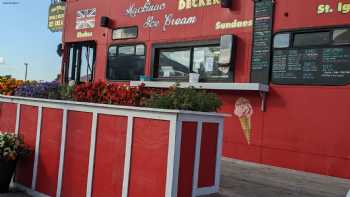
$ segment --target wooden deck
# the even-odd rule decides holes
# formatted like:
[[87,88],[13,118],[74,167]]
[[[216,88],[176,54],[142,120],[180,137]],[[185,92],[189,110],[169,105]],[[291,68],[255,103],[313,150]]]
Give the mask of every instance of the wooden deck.
[[350,188],[350,180],[331,177],[291,170],[256,164],[228,159],[224,159],[222,167],[221,186],[219,194],[211,195],[206,197],[345,197]]
[[[219,194],[210,195],[205,197],[345,197],[350,188],[350,180],[331,177],[291,170],[256,164],[228,159],[223,159],[222,167],[221,186]],[[19,193],[0,194],[0,197],[28,197],[28,195],[19,192]]]

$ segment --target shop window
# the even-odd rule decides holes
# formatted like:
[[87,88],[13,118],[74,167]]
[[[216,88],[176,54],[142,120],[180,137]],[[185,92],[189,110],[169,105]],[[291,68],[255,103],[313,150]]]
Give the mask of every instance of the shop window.
[[350,28],[346,29],[340,29],[334,30],[333,35],[333,43],[337,45],[348,44],[350,44]]
[[144,75],[145,57],[145,46],[142,44],[135,45],[115,45],[110,47],[108,53],[107,77],[108,80],[138,80],[140,75]]
[[312,32],[307,32],[307,30],[302,30],[302,32],[289,32],[288,34],[294,36],[288,40],[293,40],[293,45],[286,48],[287,44],[279,44],[278,41],[288,38],[281,38],[284,36],[278,36],[286,33],[276,34],[273,53],[272,70],[272,77],[271,79],[274,84],[289,85],[319,85],[326,86],[345,85],[350,84],[350,30],[346,28],[333,28],[335,29],[309,30]]
[[159,65],[158,76],[162,78],[177,77],[184,77],[188,76],[190,69],[191,49],[168,49],[166,50],[160,50],[159,53]]
[[69,60],[68,64],[65,69],[66,69],[65,80],[67,82],[72,80],[76,82],[76,83],[83,82],[91,82],[93,79],[93,75],[96,53],[96,47],[95,43],[87,42],[85,43],[78,43],[68,44],[68,54]]
[[300,33],[296,33],[294,36],[294,47],[302,47],[319,46],[326,45],[330,43],[330,33],[329,31],[326,31],[322,32],[314,32]]
[[115,30],[113,30],[112,36],[113,40],[128,39],[130,39],[137,38],[138,34],[138,28],[136,27],[128,27],[124,28],[119,28]]
[[169,48],[163,49],[161,48],[156,50],[156,56],[155,67],[158,69],[155,69],[155,77],[162,80],[188,80],[189,73],[199,73],[201,81],[220,81],[224,80],[232,79],[231,67],[226,65],[222,67],[219,63],[220,49],[219,43],[215,45],[201,46],[202,45],[194,46],[187,46],[183,48]]
[[281,34],[276,34],[274,38],[273,47],[276,48],[288,48],[290,45],[290,33],[279,33]]

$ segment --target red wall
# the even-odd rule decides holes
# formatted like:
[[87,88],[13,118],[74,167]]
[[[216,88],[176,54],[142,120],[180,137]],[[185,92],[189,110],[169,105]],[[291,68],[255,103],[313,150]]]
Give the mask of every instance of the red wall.
[[37,191],[47,194],[51,196],[56,196],[58,174],[60,155],[61,138],[62,124],[63,111],[57,109],[43,108],[42,117],[42,123],[40,137],[40,149],[39,156],[37,180],[36,187]]
[[178,191],[177,196],[180,197],[192,197],[193,181],[194,169],[194,165],[196,149],[197,124],[196,122],[183,122],[182,129],[181,142],[181,146],[179,174]]
[[165,191],[167,171],[167,165],[169,134],[169,121],[154,120],[139,118],[135,118],[134,121],[132,145],[129,185],[128,197],[138,197],[143,196],[162,197],[165,195]]
[[86,190],[88,170],[89,161],[91,128],[92,117],[91,113],[80,112],[70,111],[68,114],[67,132],[65,152],[64,165],[64,172],[63,177],[62,196],[67,197],[81,197],[86,195]]
[[199,167],[198,188],[214,186],[215,182],[216,162],[217,145],[218,133],[218,126],[220,126],[216,123],[203,123],[202,136],[201,140],[201,144],[200,163]]
[[95,160],[94,174],[93,189],[93,196],[102,196],[106,197],[113,196],[122,196],[122,188],[124,172],[125,152],[126,141],[127,123],[127,117],[115,116],[103,115],[99,115],[98,121]]
[[37,115],[38,111],[36,107],[26,105],[22,105],[21,107],[20,114],[20,118],[19,133],[23,138],[26,144],[31,151],[30,155],[24,159],[20,161],[17,167],[16,177],[16,181],[28,187],[31,187],[32,179],[33,175],[34,157],[35,147],[36,143],[37,119]]
[[6,103],[0,103],[0,131],[5,132],[9,132],[13,133],[15,132],[16,120],[16,113],[17,108],[16,104]]

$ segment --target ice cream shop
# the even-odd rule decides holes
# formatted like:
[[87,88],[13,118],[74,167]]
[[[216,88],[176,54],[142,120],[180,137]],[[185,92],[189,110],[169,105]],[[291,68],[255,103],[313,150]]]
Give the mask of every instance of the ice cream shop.
[[[99,137],[99,133],[91,134],[91,139],[97,138],[96,155],[90,155],[90,159],[95,156],[95,165],[83,160],[87,169],[112,165],[109,159],[96,163],[101,150],[113,154],[113,147],[107,146],[114,135],[125,136],[111,131],[115,128],[110,124],[114,121],[122,122],[116,129],[127,132],[131,124],[135,131],[153,125],[156,131],[182,129],[182,135],[194,139],[197,134],[191,131],[201,130],[202,145],[196,144],[197,150],[185,145],[186,139],[180,142],[176,134],[164,135],[158,132],[147,134],[149,140],[153,136],[152,141],[146,142],[136,131],[131,152],[128,148],[131,138],[126,132],[125,144],[120,144],[120,148],[126,147],[114,162],[119,162],[118,158],[130,158],[120,165],[130,166],[130,175],[126,177],[124,166],[112,176],[123,178],[112,183],[119,186],[121,196],[165,196],[195,196],[212,193],[218,190],[218,178],[221,153],[223,157],[314,173],[350,179],[350,19],[350,0],[319,0],[155,0],[66,0],[65,6],[64,28],[62,42],[62,58],[61,83],[101,82],[127,84],[133,87],[142,85],[150,88],[167,89],[175,84],[181,88],[191,87],[218,94],[222,104],[217,117],[209,113],[182,114],[176,111],[155,111],[155,121],[142,110],[132,113],[126,118],[99,117],[94,112],[92,116],[71,114],[64,107],[63,112],[38,109],[43,118],[43,125],[56,113],[63,113],[61,121],[76,123],[68,128],[66,147],[73,151],[82,152],[92,146],[76,149],[72,145],[79,135],[70,133],[69,130],[82,127],[89,129],[109,129],[111,133]],[[52,189],[56,195],[71,196],[68,191],[71,183],[76,196],[91,196],[91,192],[117,190],[117,186],[110,190],[103,184],[98,185],[99,174],[75,176],[68,179],[65,173],[82,171],[78,164],[66,165],[72,155],[68,151],[58,171],[58,182],[67,182]],[[159,172],[167,173],[166,180],[156,180],[154,185],[164,185],[164,191],[136,190],[144,184],[136,178],[146,176],[133,168],[146,168],[151,165],[159,165]],[[143,151],[136,143],[146,143],[148,147],[160,146],[164,137],[170,138],[168,152],[158,152],[159,161],[152,160],[147,164],[147,158],[153,151]],[[41,185],[42,193],[50,187],[38,177],[35,183]],[[79,125],[79,121],[93,121],[98,119],[99,124]],[[101,106],[98,113],[115,114]],[[144,162],[129,164],[137,157],[144,158]],[[70,111],[83,108],[67,103]],[[191,158],[191,154],[195,159],[183,166],[184,158]],[[176,169],[177,151],[180,155],[180,167]],[[118,115],[123,115],[127,108],[118,108]],[[178,178],[180,182],[175,186],[171,183]],[[87,106],[85,112],[91,112],[92,106]],[[100,172],[109,177],[107,169]],[[172,121],[176,116],[181,124]],[[211,161],[201,165],[204,159]],[[197,126],[192,124],[189,120],[196,122]],[[89,139],[82,138],[89,144]],[[146,121],[140,118],[151,118]]]
[[225,119],[223,142],[223,156],[236,159],[340,177],[350,178],[350,147],[349,143],[350,99],[349,87],[350,79],[350,28],[349,24],[350,2],[346,0],[341,1],[299,0],[290,1],[276,0],[247,1],[243,0],[140,0],[133,1],[123,0],[116,2],[112,0],[98,0],[75,1],[69,0],[67,4],[63,39],[65,52],[63,57],[62,76],[63,82],[88,80],[93,81],[100,80],[118,83],[129,83],[134,86],[144,83],[146,87],[167,88],[177,82],[183,87],[192,86],[217,93],[223,102],[223,106],[220,111],[233,115]]

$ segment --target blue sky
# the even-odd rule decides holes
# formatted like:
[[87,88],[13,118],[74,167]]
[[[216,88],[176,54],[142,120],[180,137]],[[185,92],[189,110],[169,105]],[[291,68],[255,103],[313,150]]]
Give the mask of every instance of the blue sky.
[[[52,33],[47,29],[48,11],[51,0],[36,0],[32,1],[26,0],[0,0],[0,57],[4,57],[5,61],[5,65],[0,64],[0,75],[5,75],[9,74],[18,79],[24,79],[24,62],[29,62],[28,80],[43,80],[50,81],[54,79],[60,71],[60,59],[56,52],[56,49],[61,40],[61,33]],[[18,2],[10,4],[3,2]]]

